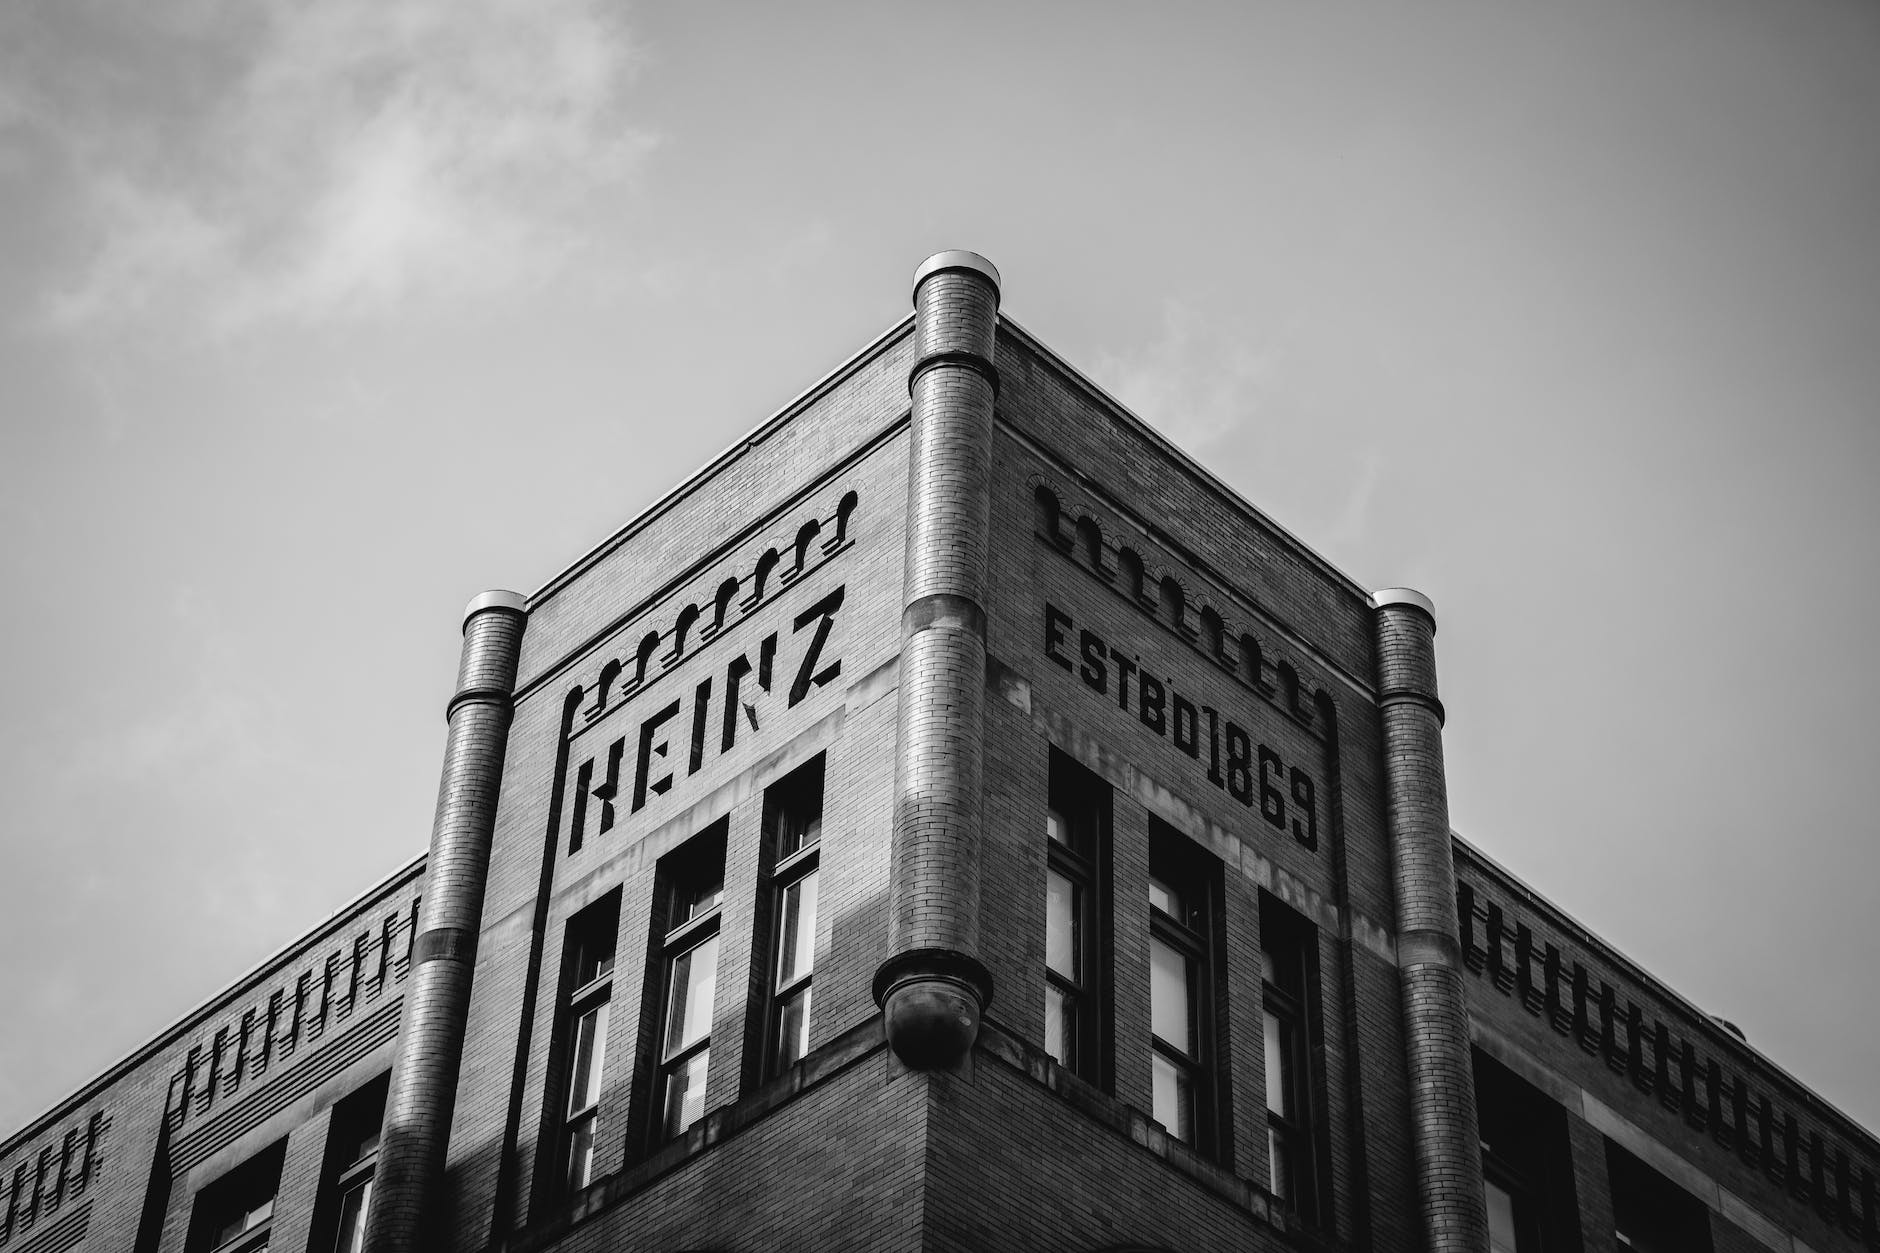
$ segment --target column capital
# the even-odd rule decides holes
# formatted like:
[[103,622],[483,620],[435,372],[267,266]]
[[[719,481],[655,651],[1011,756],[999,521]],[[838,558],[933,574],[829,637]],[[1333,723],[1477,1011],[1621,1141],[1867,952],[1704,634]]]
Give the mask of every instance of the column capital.
[[1430,597],[1414,589],[1403,587],[1376,590],[1370,597],[1369,607],[1376,610],[1399,605],[1419,610],[1434,623],[1436,618],[1435,606]]
[[988,259],[977,253],[965,250],[947,250],[933,254],[918,266],[913,277],[912,291],[917,294],[924,280],[938,273],[953,270],[977,273],[991,283],[996,302],[1002,292],[1002,281],[998,270]]
[[465,607],[462,619],[465,628],[475,614],[493,609],[505,610],[523,614],[527,613],[527,598],[519,593],[503,589],[491,589],[483,592],[472,598]]

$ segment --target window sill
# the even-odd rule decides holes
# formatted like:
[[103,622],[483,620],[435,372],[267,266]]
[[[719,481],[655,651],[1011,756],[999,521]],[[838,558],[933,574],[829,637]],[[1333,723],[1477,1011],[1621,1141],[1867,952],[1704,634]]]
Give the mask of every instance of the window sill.
[[239,1234],[219,1244],[210,1247],[207,1253],[251,1253],[255,1251],[267,1249],[270,1239],[272,1223]]
[[554,1247],[567,1233],[634,1196],[692,1160],[767,1117],[771,1112],[887,1047],[878,1013],[816,1050],[781,1074],[731,1105],[712,1110],[682,1134],[621,1171],[602,1178],[556,1208],[551,1216],[497,1246],[507,1253],[529,1253]]
[[1292,1247],[1329,1252],[1346,1248],[1346,1244],[1303,1222],[1265,1189],[1200,1156],[1170,1134],[1152,1117],[1107,1095],[989,1019],[983,1021],[976,1050],[1039,1083],[1092,1121],[1107,1127],[1163,1160],[1166,1164],[1267,1225],[1286,1234]]

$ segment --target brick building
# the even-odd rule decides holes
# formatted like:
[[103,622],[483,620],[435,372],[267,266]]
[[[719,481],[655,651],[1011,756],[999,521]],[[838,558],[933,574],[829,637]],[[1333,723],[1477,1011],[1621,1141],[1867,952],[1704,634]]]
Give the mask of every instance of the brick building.
[[1448,830],[1430,601],[1414,591],[1362,589],[1251,507],[998,312],[999,276],[981,257],[956,251],[917,270],[913,314],[530,597],[487,592],[468,607],[431,851],[0,1145],[0,1253],[298,1250],[1199,1249],[1802,1251],[1876,1249],[1875,1138]]

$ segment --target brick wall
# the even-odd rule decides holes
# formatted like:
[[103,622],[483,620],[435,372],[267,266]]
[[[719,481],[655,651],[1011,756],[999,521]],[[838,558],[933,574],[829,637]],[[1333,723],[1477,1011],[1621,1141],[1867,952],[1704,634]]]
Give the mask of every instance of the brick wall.
[[[752,983],[756,864],[764,788],[819,751],[828,753],[821,883],[812,1042],[832,1037],[874,1011],[867,989],[885,932],[887,824],[882,820],[892,779],[892,719],[906,472],[905,430],[892,409],[858,422],[848,383],[817,399],[751,456],[764,492],[739,498],[675,502],[689,529],[642,530],[550,600],[586,598],[590,620],[567,628],[585,641],[563,658],[533,662],[541,671],[519,699],[504,780],[449,1170],[460,1247],[478,1248],[496,1224],[522,1224],[554,1195],[552,1144],[537,1144],[552,1120],[556,978],[568,918],[605,893],[621,889],[620,965],[610,1014],[599,1170],[620,1169],[643,1151],[627,1137],[645,1121],[647,1067],[638,1050],[651,897],[657,859],[717,821],[730,821],[708,1103],[715,1108],[738,1098],[744,1071],[744,990]],[[676,701],[680,710],[659,726],[646,772],[639,768],[642,725]],[[619,783],[611,803],[596,795],[616,757]],[[726,695],[735,681],[741,706],[727,733]],[[825,637],[815,609],[840,594]],[[540,641],[533,605],[527,647]]]
[[[242,1145],[262,1146],[256,1136],[281,1136],[369,1076],[361,1070],[385,1069],[406,971],[411,920],[424,867],[420,861],[404,868],[22,1131],[0,1142],[0,1250],[78,1247],[156,1253],[179,1248],[194,1189],[240,1160]],[[155,1212],[146,1220],[146,1199],[155,1196]],[[43,1155],[49,1166],[42,1179],[37,1166]]]
[[1467,983],[1478,1046],[1540,1086],[1582,1120],[1588,1119],[1720,1212],[1746,1206],[1764,1219],[1739,1215],[1737,1225],[1792,1234],[1818,1250],[1878,1247],[1868,1200],[1880,1171],[1880,1143],[1705,1015],[1649,977],[1470,847],[1458,840],[1458,910],[1469,973]]

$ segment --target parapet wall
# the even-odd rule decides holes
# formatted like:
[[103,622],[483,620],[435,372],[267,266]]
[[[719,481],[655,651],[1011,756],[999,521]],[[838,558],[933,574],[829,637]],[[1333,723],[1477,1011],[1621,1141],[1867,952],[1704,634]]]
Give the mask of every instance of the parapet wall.
[[[1574,1112],[1623,1136],[1628,1123],[1666,1149],[1651,1163],[1728,1214],[1733,1199],[1750,1197],[1759,1210],[1817,1248],[1880,1246],[1876,1174],[1880,1172],[1880,1142],[1718,1022],[1653,978],[1466,843],[1456,838],[1457,903],[1471,1011],[1480,1045],[1546,1086]],[[1736,1215],[1740,1225],[1754,1225],[1754,1215]]]
[[425,864],[422,857],[409,864],[0,1145],[0,1249],[65,1249],[89,1239],[91,1247],[138,1248],[138,1229],[166,1221],[164,1213],[145,1214],[147,1194],[168,1192],[167,1186],[394,1038]]

